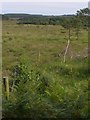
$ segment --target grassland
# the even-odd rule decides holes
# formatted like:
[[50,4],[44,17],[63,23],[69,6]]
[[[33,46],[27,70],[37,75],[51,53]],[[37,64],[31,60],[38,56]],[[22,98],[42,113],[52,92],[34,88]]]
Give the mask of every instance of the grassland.
[[[66,56],[66,63],[63,62],[63,58],[68,38],[68,30],[58,25],[20,25],[16,24],[16,21],[3,21],[3,32],[2,36],[3,40],[3,75],[7,75],[10,77],[11,72],[11,68],[15,65],[16,65],[20,62],[23,62],[34,69],[41,71],[44,76],[46,75],[49,79],[50,77],[50,84],[53,87],[49,87],[46,91],[46,93],[50,98],[50,99],[54,101],[53,103],[57,102],[61,104],[61,103],[64,104],[64,100],[67,100],[67,108],[68,114],[65,110],[64,113],[66,114],[58,113],[59,118],[60,117],[59,115],[68,117],[71,112],[70,109],[72,109],[75,112],[73,112],[73,116],[77,118],[80,117],[87,118],[88,114],[88,58],[87,60],[88,52],[88,31],[84,29],[81,29],[79,35],[79,40],[76,39],[76,33],[75,29],[71,29],[71,39],[70,44],[67,55]],[[76,103],[76,107],[73,109],[73,106],[72,101]],[[64,110],[61,106],[61,111]],[[72,107],[70,107],[70,102]],[[49,92],[51,95],[49,96]]]
[[[61,63],[63,60],[64,51],[66,47],[68,38],[68,30],[66,30],[60,26],[59,25],[55,26],[51,25],[18,25],[13,21],[4,21],[3,24],[3,37],[2,35],[3,41],[3,68],[8,69],[13,65],[19,61],[21,59],[25,59],[35,64],[36,63],[38,63],[39,52],[40,54],[40,62],[43,66],[44,65],[48,63],[55,63],[53,62]],[[80,54],[80,57],[83,57],[87,55],[88,41],[88,31],[84,30],[81,30],[80,33],[79,39],[77,42],[75,34],[75,30],[72,30],[71,34],[72,34],[71,38],[71,42],[69,48],[67,59],[71,60],[76,58],[77,59]],[[71,58],[73,59],[70,59]]]

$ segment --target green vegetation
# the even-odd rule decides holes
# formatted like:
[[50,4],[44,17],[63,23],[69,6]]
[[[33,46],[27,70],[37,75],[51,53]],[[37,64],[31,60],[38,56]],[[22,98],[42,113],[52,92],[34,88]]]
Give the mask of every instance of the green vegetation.
[[[14,118],[12,117],[19,118],[31,118],[35,119],[44,118],[87,118],[88,116],[88,91],[87,84],[88,86],[87,79],[87,74],[84,75],[83,73],[87,73],[87,70],[83,71],[83,69],[82,69],[72,70],[72,72],[71,74],[71,70],[68,66],[66,69],[63,65],[62,67],[62,71],[60,77],[56,77],[51,73],[46,72],[48,71],[38,71],[35,69],[30,69],[33,67],[29,66],[28,68],[25,64],[21,64],[19,65],[14,67],[13,70],[13,75],[11,81],[15,81],[15,85],[12,90],[14,90],[10,93],[10,97],[8,101],[3,100],[4,104],[4,108],[5,110],[4,115],[7,117]],[[74,75],[72,77],[72,74],[74,71]],[[51,70],[55,70],[56,71],[57,70],[53,69]],[[63,75],[64,73],[64,77]]]
[[[87,29],[85,29],[80,25],[79,29],[71,25],[67,26],[67,21],[70,22],[68,18],[62,26],[60,25],[50,25],[46,24],[46,25],[23,24],[17,24],[17,20],[3,20],[3,36],[2,34],[3,40],[3,76],[8,75],[10,83],[10,96],[8,101],[3,94],[3,117],[8,118],[31,118],[35,119],[46,118],[57,118],[55,119],[64,118],[71,118],[75,119],[79,118],[89,118],[88,109],[88,82],[89,78],[88,67],[88,33]],[[70,43],[67,52],[66,56],[66,60],[64,63],[64,57],[65,51],[67,44],[68,39],[70,39]],[[70,20],[78,19],[70,17]],[[78,39],[76,38],[78,34]]]
[[62,25],[66,26],[71,24],[67,24],[67,20],[73,20],[71,21],[73,26],[76,27],[78,23],[79,26],[81,24],[82,27],[87,28],[88,26],[88,15],[90,12],[89,8],[83,8],[85,9],[81,9],[81,10],[76,12],[76,15],[69,15],[55,16],[51,16],[37,15],[23,14],[6,14],[2,15],[2,19],[5,20],[13,19],[17,19],[17,24],[29,24],[44,25]]

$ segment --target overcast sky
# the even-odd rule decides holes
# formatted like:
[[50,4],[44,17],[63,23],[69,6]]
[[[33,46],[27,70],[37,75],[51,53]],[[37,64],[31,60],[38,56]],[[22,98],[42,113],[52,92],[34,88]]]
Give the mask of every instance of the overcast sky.
[[2,5],[2,13],[23,13],[36,14],[51,15],[55,15],[70,14],[75,14],[77,10],[78,10],[88,7],[88,2],[3,2]]

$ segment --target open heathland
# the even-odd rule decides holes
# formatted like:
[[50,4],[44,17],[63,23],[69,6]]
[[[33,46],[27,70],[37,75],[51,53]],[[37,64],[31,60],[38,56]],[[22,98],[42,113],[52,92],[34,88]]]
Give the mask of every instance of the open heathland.
[[[5,99],[5,95],[3,95],[3,116],[11,118],[13,117],[18,118],[16,117],[27,118],[83,118],[88,118],[88,81],[89,77],[88,70],[88,30],[82,28],[79,30],[78,39],[77,38],[77,32],[75,28],[71,28],[70,31],[62,26],[60,25],[45,25],[23,24],[19,24],[14,20],[3,20],[2,27],[3,25],[2,37],[3,41],[2,46],[3,72],[3,76],[8,76],[10,85],[9,101]],[[69,44],[67,43],[70,38]],[[71,33],[69,37],[69,32]]]

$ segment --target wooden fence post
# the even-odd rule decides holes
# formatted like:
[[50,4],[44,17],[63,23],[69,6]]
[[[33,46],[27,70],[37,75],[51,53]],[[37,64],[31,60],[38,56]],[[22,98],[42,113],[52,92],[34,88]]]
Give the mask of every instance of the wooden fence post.
[[9,98],[9,82],[8,77],[3,77],[3,83],[5,94],[6,99],[8,100]]

